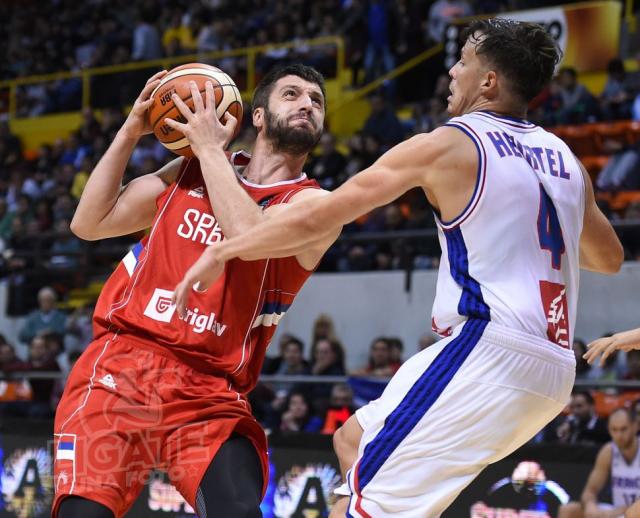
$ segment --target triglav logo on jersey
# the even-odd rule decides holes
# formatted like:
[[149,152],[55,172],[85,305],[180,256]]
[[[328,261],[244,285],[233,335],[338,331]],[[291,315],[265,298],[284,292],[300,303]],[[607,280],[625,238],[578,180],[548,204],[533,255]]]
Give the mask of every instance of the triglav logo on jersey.
[[170,322],[177,307],[171,303],[173,291],[156,288],[153,295],[148,304],[144,312],[144,315],[161,322]]
[[565,348],[569,348],[569,333],[568,306],[566,296],[566,289],[564,285],[559,284],[546,281],[540,281],[540,290],[542,298],[543,308],[547,317],[548,328],[547,329],[547,336],[549,340]]
[[[173,291],[156,288],[152,297],[146,307],[144,315],[161,322],[169,323],[174,315],[176,308],[171,302]],[[178,317],[191,326],[194,332],[200,334],[208,330],[217,336],[221,336],[227,328],[226,324],[217,321],[216,314],[212,312],[202,314],[199,308],[186,308],[186,314],[184,318]]]

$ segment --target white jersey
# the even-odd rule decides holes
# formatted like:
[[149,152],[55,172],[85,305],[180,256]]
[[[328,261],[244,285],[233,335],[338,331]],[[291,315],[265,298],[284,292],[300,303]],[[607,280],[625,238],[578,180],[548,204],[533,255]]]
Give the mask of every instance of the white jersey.
[[578,162],[566,144],[554,135],[527,121],[500,116],[487,112],[474,112],[450,120],[447,125],[460,129],[474,142],[479,155],[478,176],[473,196],[464,211],[456,219],[446,222],[436,217],[442,254],[432,317],[434,331],[446,335],[467,319],[489,320],[505,327],[547,339],[568,349],[572,343],[579,285],[579,240],[583,224],[585,185]]
[[615,443],[611,443],[612,447],[611,481],[612,499],[614,506],[628,506],[640,499],[640,447],[636,452],[635,456],[629,464]]

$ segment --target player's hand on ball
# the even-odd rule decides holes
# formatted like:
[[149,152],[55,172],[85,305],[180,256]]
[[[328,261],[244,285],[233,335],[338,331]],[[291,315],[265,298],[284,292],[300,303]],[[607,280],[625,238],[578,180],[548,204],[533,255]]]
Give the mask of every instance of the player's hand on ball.
[[217,256],[216,245],[208,247],[187,272],[182,281],[176,286],[172,299],[172,303],[175,304],[179,315],[184,318],[190,293],[192,289],[199,292],[206,291],[210,286],[224,271],[224,262],[218,260]]
[[146,134],[152,133],[152,128],[149,122],[147,111],[153,103],[151,96],[152,93],[159,84],[163,77],[167,74],[167,70],[162,70],[151,77],[148,81],[138,97],[135,101],[129,114],[122,128],[123,131],[127,137],[137,139]]
[[205,98],[204,102],[195,82],[191,81],[190,86],[194,109],[193,113],[181,98],[175,94],[172,95],[172,100],[186,121],[186,123],[182,123],[167,117],[164,122],[169,126],[183,133],[188,140],[194,154],[199,158],[204,149],[218,147],[224,150],[232,140],[238,120],[227,111],[224,116],[224,125],[217,117],[213,82],[207,81],[205,87]]
[[618,350],[627,352],[634,349],[640,349],[640,328],[618,333],[608,337],[603,337],[592,342],[587,346],[588,350],[583,356],[589,364],[595,363],[597,357],[601,354],[600,365],[604,365],[607,358],[613,353]]

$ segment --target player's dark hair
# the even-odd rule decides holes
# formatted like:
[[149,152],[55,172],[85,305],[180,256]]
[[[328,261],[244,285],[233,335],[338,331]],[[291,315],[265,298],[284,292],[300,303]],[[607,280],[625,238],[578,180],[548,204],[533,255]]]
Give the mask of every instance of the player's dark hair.
[[253,94],[252,111],[259,107],[266,108],[268,105],[268,101],[274,86],[277,81],[283,77],[290,75],[299,77],[306,81],[317,84],[320,88],[324,99],[326,99],[325,83],[322,74],[313,68],[302,64],[291,64],[282,67],[278,67],[271,70],[264,76],[258,84]]
[[470,38],[476,43],[476,53],[481,56],[500,73],[504,75],[512,86],[513,91],[522,101],[527,103],[549,84],[554,74],[555,68],[561,57],[561,52],[555,40],[539,24],[496,18],[473,21],[462,34],[465,41]]
[[572,395],[577,396],[579,395],[584,397],[590,405],[594,405],[595,401],[593,396],[590,391],[585,390],[582,390],[578,391],[574,391]]
[[291,344],[293,344],[299,349],[300,353],[303,353],[304,349],[304,343],[298,338],[292,336],[284,343],[285,347]]

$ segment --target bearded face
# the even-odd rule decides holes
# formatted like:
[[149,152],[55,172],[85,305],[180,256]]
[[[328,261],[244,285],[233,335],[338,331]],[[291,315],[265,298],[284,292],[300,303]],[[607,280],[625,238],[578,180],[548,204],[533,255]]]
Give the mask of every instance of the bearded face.
[[274,112],[270,112],[268,105],[265,109],[265,135],[271,142],[275,151],[293,155],[302,155],[311,152],[317,144],[322,134],[322,125],[318,124],[314,119],[312,113],[300,111],[296,113],[283,117]]

